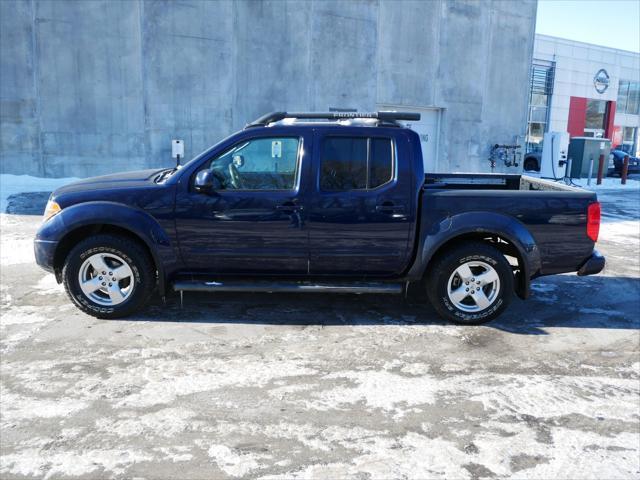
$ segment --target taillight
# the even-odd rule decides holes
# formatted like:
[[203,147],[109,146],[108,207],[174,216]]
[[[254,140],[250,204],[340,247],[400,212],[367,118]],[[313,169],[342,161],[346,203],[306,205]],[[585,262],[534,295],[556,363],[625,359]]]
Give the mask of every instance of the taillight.
[[595,242],[597,241],[599,233],[601,217],[601,207],[599,202],[589,203],[587,215],[587,234],[589,238]]

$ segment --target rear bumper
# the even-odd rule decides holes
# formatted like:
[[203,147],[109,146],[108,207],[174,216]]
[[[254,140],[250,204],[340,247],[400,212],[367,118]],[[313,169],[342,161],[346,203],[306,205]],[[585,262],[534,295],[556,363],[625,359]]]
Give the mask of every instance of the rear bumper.
[[600,254],[597,250],[594,250],[592,254],[582,265],[578,271],[577,275],[581,276],[597,274],[603,270],[605,265],[605,257]]
[[57,245],[58,245],[58,241],[45,240],[36,238],[34,242],[34,250],[36,262],[40,267],[49,272],[54,272],[54,258]]

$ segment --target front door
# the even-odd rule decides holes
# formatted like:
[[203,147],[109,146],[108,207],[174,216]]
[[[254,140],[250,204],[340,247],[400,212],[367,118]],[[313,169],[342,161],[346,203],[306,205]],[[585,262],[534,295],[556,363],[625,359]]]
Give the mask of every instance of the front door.
[[176,224],[183,260],[190,270],[224,274],[237,274],[306,273],[308,266],[308,241],[304,223],[304,208],[300,183],[303,161],[303,136],[260,136],[240,141],[199,168],[211,169],[220,181],[220,187],[208,194],[195,192],[190,184],[176,199]]
[[342,127],[333,131],[324,130],[314,139],[315,149],[313,166],[315,181],[314,189],[309,196],[308,226],[310,238],[310,274],[361,276],[390,276],[399,274],[406,268],[410,254],[409,241],[415,222],[411,196],[415,190],[411,185],[412,179],[410,143],[405,134],[399,129],[376,129],[375,135],[368,135],[367,127],[354,130],[351,135]]

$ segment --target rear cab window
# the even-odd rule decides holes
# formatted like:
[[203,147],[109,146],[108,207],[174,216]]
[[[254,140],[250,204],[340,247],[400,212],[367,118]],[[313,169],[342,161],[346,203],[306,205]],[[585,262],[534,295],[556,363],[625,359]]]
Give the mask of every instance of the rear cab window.
[[377,188],[393,180],[395,169],[395,150],[392,138],[382,137],[344,136],[325,136],[322,141],[320,153],[320,190],[329,192],[359,190],[369,190]]

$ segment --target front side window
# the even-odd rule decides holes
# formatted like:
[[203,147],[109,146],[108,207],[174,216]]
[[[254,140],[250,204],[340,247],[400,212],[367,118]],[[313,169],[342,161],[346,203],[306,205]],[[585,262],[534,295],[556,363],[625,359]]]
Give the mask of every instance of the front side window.
[[221,155],[212,160],[208,166],[220,180],[224,189],[233,190],[291,190],[295,188],[298,171],[298,156],[300,142],[299,138],[283,137],[269,137],[252,139],[239,143]]
[[341,191],[371,189],[381,186],[391,180],[393,176],[393,145],[392,140],[387,138],[341,137],[325,137],[322,143],[321,153],[320,188],[325,191]]

